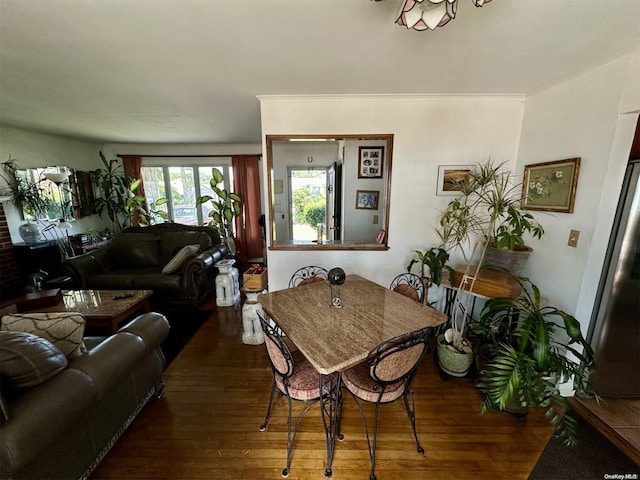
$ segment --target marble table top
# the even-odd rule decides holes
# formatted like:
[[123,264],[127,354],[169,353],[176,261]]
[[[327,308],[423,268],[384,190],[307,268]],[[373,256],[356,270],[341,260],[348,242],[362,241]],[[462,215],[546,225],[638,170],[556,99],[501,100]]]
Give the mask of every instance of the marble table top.
[[368,280],[357,275],[348,275],[344,284],[339,287],[343,308],[331,307],[331,285],[324,281],[259,295],[258,299],[266,313],[270,316],[321,374],[328,374],[346,369],[363,361],[372,349],[380,343],[401,334],[444,323],[447,319],[445,314]]

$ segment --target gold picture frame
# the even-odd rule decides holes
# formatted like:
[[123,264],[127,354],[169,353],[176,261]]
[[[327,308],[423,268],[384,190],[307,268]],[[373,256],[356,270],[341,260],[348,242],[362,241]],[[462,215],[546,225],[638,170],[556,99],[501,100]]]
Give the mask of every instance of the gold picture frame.
[[357,190],[356,195],[356,204],[355,208],[358,209],[377,210],[378,208],[379,191],[367,190]]
[[581,158],[577,157],[562,160],[525,165],[524,170],[523,184],[521,202],[521,209],[569,213],[573,212]]

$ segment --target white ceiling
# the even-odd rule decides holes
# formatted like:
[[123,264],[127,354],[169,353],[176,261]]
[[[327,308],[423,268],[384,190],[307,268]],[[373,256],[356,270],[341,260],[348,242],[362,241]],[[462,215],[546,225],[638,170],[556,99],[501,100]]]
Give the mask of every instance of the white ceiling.
[[353,94],[531,94],[640,48],[640,0],[495,0],[478,9],[468,0],[461,0],[456,19],[436,31],[414,32],[393,24],[401,0],[104,0],[0,0],[0,123],[100,142],[169,143],[261,143],[258,95]]

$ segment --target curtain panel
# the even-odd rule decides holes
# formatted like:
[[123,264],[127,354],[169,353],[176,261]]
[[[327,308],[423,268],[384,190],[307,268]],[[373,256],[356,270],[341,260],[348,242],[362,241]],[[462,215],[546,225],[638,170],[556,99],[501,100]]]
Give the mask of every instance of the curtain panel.
[[264,242],[260,221],[261,211],[261,201],[259,167],[259,155],[233,155],[232,164],[234,180],[234,190],[243,200],[243,211],[241,216],[235,219],[237,256],[241,262],[246,262],[247,260],[263,256]]

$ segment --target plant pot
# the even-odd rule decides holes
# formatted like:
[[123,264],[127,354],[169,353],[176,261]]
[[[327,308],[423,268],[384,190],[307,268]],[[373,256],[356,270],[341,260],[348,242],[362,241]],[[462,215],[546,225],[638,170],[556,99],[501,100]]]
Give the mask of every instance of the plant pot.
[[521,250],[511,250],[499,249],[492,247],[487,247],[484,259],[483,265],[486,266],[496,267],[505,269],[515,276],[520,276],[527,264],[529,256],[533,249],[529,247],[525,247]]
[[439,335],[437,338],[437,346],[438,362],[442,370],[447,374],[456,377],[462,377],[466,376],[474,360],[474,356],[473,352],[467,353],[461,353],[449,347],[444,340],[444,335]]

